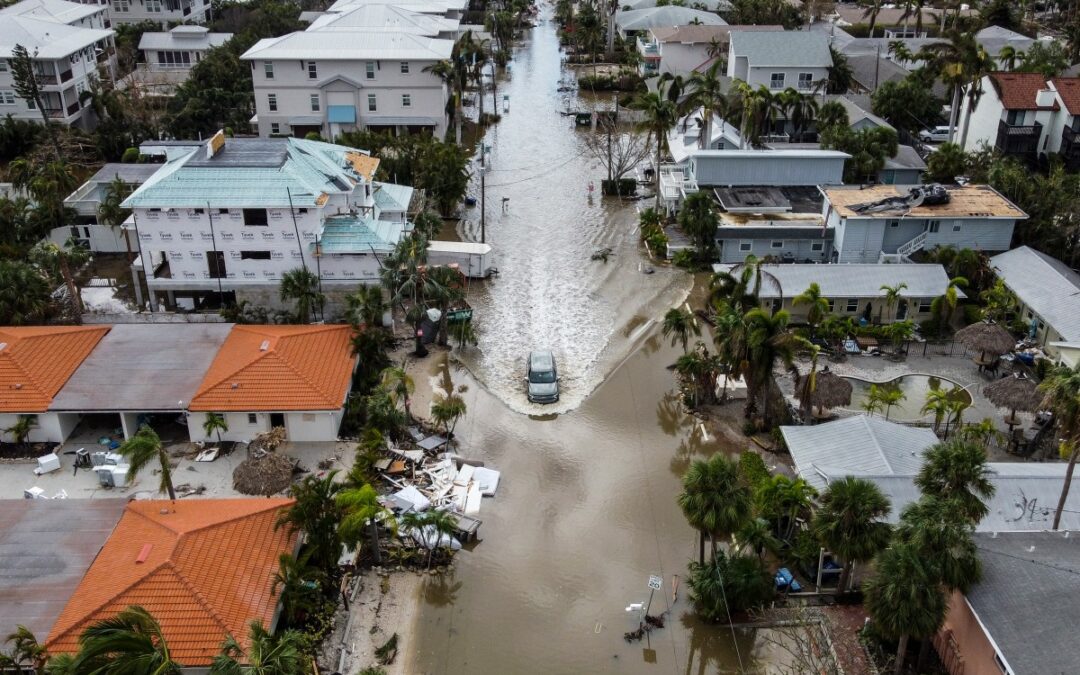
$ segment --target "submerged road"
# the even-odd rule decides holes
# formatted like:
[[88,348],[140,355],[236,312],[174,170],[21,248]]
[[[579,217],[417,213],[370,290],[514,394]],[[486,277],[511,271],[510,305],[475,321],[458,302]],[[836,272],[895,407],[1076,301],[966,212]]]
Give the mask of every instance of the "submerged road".
[[[500,82],[499,95],[510,94],[510,113],[489,131],[488,240],[495,248],[499,277],[469,290],[476,311],[480,346],[464,353],[465,369],[434,357],[429,365],[431,377],[467,385],[468,415],[458,428],[463,453],[502,471],[503,481],[495,498],[483,500],[481,544],[458,555],[452,575],[424,579],[418,629],[405,646],[409,673],[703,673],[753,671],[763,649],[753,632],[737,634],[699,623],[687,604],[686,564],[697,552],[697,538],[675,503],[680,478],[692,459],[738,448],[704,436],[698,422],[678,411],[669,366],[678,353],[658,336],[656,319],[687,296],[693,282],[684,272],[663,268],[644,275],[633,206],[599,198],[600,165],[585,155],[580,133],[560,112],[572,103],[557,91],[562,74],[555,26],[544,6],[541,21],[519,45],[508,81]],[[565,387],[560,404],[535,407],[525,401],[522,382],[525,354],[538,347],[555,351]],[[652,573],[664,576],[664,587],[652,600],[653,615],[671,607],[667,626],[640,643],[626,644],[623,633],[637,626],[624,607],[649,599],[647,580]],[[590,261],[592,251],[609,246],[616,253],[607,264]],[[462,238],[478,241],[478,215],[474,212]],[[678,600],[672,607],[672,575],[683,577]],[[590,199],[588,181],[596,182],[597,193]]]

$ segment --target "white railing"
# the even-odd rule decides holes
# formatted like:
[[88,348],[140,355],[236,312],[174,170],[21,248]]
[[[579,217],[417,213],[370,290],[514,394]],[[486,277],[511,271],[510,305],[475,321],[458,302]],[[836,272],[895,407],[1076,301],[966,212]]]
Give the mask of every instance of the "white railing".
[[914,252],[922,249],[925,245],[927,238],[927,232],[924,231],[914,237],[914,238],[898,247],[896,253],[901,256],[907,256]]

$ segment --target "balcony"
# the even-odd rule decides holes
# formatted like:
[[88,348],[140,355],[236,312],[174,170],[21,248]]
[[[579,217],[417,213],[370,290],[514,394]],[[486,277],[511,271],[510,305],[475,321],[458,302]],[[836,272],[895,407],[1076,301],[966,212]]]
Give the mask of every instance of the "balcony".
[[1028,161],[1033,161],[1037,158],[1038,147],[1042,132],[1042,123],[1036,122],[1031,125],[1013,125],[1002,119],[999,123],[997,137],[995,145],[996,149],[1006,155],[1019,157]]
[[1066,165],[1066,168],[1072,171],[1080,170],[1080,131],[1075,130],[1070,127],[1063,128],[1061,144],[1059,152]]

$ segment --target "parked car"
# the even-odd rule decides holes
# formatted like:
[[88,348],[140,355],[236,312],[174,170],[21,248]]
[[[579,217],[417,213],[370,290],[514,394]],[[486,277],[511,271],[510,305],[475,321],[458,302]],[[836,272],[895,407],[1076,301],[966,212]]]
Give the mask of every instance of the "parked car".
[[939,143],[949,141],[950,127],[946,125],[944,126],[936,126],[932,128],[923,130],[919,132],[919,139],[926,143]]
[[539,403],[552,403],[559,400],[559,379],[555,359],[551,351],[534,351],[529,354],[526,373],[527,395],[529,401]]

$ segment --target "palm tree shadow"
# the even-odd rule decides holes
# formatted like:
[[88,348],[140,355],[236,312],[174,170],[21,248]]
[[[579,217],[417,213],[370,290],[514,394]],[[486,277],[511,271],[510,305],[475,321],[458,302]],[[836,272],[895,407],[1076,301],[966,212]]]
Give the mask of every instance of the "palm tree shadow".
[[424,601],[427,605],[439,608],[455,604],[457,599],[457,595],[464,582],[454,580],[455,573],[452,569],[442,574],[427,577],[422,584],[422,592]]
[[749,659],[753,652],[755,640],[754,630],[736,629],[737,653],[733,643],[730,629],[725,626],[704,622],[692,611],[684,611],[678,619],[689,636],[685,675],[705,675],[709,673],[729,673],[756,672],[741,669],[741,665],[751,665],[747,663],[739,664],[739,659]]

